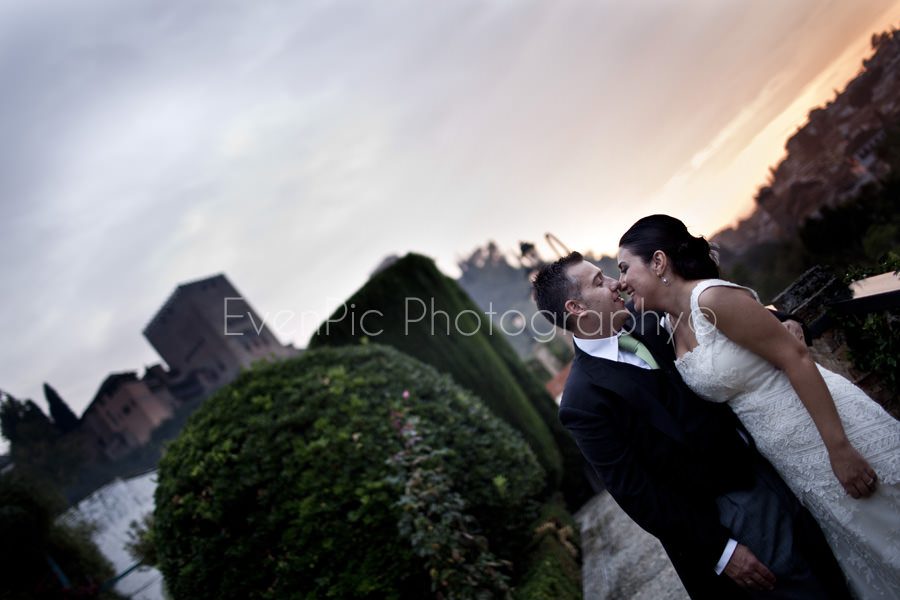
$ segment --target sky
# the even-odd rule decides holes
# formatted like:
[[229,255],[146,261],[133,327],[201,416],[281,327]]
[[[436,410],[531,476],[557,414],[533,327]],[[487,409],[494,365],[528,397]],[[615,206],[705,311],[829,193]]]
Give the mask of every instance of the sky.
[[[160,360],[140,333],[177,284],[224,272],[263,317],[283,310],[326,316],[363,283],[385,256],[415,251],[435,258],[442,271],[454,276],[457,260],[490,239],[509,251],[552,232],[571,248],[614,254],[618,236],[639,217],[662,211],[682,218],[696,234],[710,235],[750,212],[754,192],[780,158],[787,138],[859,70],[872,34],[900,24],[900,2],[867,0],[728,0],[620,2],[498,0],[443,2],[226,1],[0,1],[0,235],[3,239],[0,389],[46,408],[40,385],[48,380],[79,415],[110,372],[137,370]],[[304,347],[316,322],[273,327],[280,340]]]

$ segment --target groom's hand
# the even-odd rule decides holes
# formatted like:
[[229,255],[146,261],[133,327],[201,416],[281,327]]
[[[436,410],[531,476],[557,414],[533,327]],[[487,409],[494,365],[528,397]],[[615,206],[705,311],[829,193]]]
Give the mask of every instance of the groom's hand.
[[723,572],[733,580],[741,587],[750,589],[772,591],[776,582],[776,578],[768,568],[755,557],[751,550],[742,544],[738,544]]

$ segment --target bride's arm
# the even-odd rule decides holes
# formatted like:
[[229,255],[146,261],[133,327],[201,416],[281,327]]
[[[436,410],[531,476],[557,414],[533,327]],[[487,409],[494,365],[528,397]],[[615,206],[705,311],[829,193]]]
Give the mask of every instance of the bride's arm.
[[806,346],[788,332],[775,317],[744,290],[724,287],[712,287],[701,295],[700,304],[722,332],[735,342],[767,360],[786,374],[801,401],[811,416],[827,448],[833,470],[846,491],[855,498],[869,496],[874,489],[875,472],[848,440],[830,393]]

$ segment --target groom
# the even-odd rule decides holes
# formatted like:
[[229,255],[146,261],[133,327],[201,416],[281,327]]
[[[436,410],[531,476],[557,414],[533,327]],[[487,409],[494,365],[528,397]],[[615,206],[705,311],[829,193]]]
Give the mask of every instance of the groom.
[[684,385],[673,365],[674,353],[655,313],[631,314],[620,297],[618,283],[576,252],[542,268],[534,280],[535,299],[539,309],[551,322],[575,334],[575,356],[558,415],[619,506],[637,523],[660,540],[692,600],[730,598],[850,598],[840,570],[814,520],[799,503],[771,467],[752,447],[752,441],[726,405],[701,401]]

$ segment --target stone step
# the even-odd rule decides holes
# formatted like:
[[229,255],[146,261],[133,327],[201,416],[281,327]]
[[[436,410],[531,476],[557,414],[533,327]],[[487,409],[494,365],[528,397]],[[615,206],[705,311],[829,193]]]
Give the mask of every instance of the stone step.
[[580,529],[583,554],[582,569],[584,600],[688,600],[688,596],[661,545],[654,537],[644,531],[625,514],[605,490],[589,501],[575,516]]

